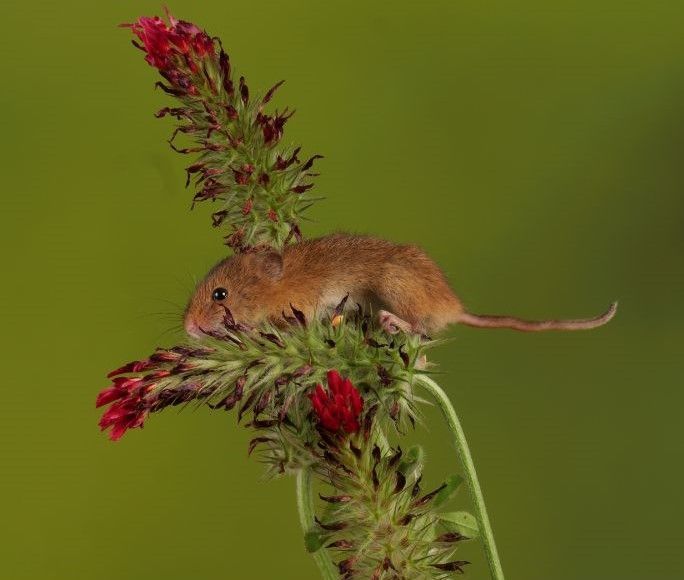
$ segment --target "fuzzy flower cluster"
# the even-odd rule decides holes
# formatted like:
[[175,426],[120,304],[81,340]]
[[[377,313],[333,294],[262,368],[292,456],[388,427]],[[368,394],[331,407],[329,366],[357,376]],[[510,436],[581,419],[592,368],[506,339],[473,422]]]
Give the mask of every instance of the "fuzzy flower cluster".
[[[230,411],[237,406],[239,419],[250,411],[254,413],[257,424],[262,424],[266,416],[280,424],[289,417],[289,411],[298,406],[313,411],[316,422],[310,426],[342,434],[356,433],[359,428],[359,418],[365,406],[363,397],[353,384],[377,382],[384,387],[374,395],[400,430],[414,421],[415,409],[408,385],[425,350],[434,344],[414,336],[396,337],[388,344],[383,330],[376,325],[373,317],[359,310],[344,317],[334,316],[328,321],[308,321],[301,311],[292,306],[292,315],[284,315],[280,327],[270,326],[259,329],[247,329],[235,322],[228,310],[224,318],[222,332],[197,343],[157,350],[148,357],[128,363],[108,374],[112,382],[97,398],[97,407],[107,407],[99,426],[117,440],[129,429],[141,427],[150,414],[172,405],[187,404],[207,404],[212,408]],[[334,310],[341,310],[346,299]]]
[[[158,350],[148,358],[131,362],[109,373],[112,384],[97,394],[96,407],[106,407],[99,424],[116,441],[130,429],[142,427],[150,414],[178,404],[200,403],[216,410],[231,410],[239,404],[238,417],[251,410],[253,418],[247,425],[260,433],[249,442],[249,454],[261,447],[264,460],[280,466],[275,472],[284,472],[285,458],[298,457],[300,470],[304,465],[335,490],[333,495],[320,495],[328,507],[305,537],[309,551],[324,549],[343,556],[336,564],[341,578],[368,577],[410,577],[441,578],[448,573],[462,573],[468,561],[452,559],[458,544],[471,536],[462,526],[462,515],[435,512],[456,490],[462,479],[454,476],[430,493],[421,493],[422,452],[412,449],[403,454],[401,448],[381,450],[378,443],[383,437],[382,419],[377,413],[387,405],[375,398],[373,390],[365,390],[370,405],[349,377],[335,369],[325,370],[308,365],[273,373],[263,368],[262,360],[275,352],[292,352],[293,344],[286,345],[287,335],[261,331],[255,335],[261,357],[251,347],[250,334],[214,343],[213,348],[176,347]],[[369,351],[387,349],[364,332],[356,337],[355,353],[364,342]],[[338,334],[338,342],[325,338],[326,349],[345,347]],[[344,325],[329,326],[332,333],[345,333]],[[292,329],[308,330],[295,318]],[[324,375],[326,386],[315,380]],[[273,368],[273,359],[265,366]],[[320,327],[310,329],[314,335]]]
[[471,516],[465,512],[441,513],[436,510],[456,491],[461,479],[454,476],[430,493],[421,493],[422,452],[381,447],[387,422],[393,422],[401,432],[401,416],[414,417],[409,387],[423,353],[425,342],[418,338],[396,336],[388,343],[372,318],[360,312],[328,321],[309,321],[294,307],[292,316],[285,317],[282,328],[243,329],[227,315],[224,334],[196,344],[159,349],[147,358],[130,362],[108,374],[113,383],[99,393],[96,405],[105,409],[99,424],[116,441],[130,429],[141,428],[151,414],[172,406],[196,404],[218,411],[235,409],[238,418],[252,414],[245,426],[257,432],[248,445],[250,455],[256,450],[272,476],[307,469],[334,491],[320,498],[329,505],[306,533],[307,549],[341,556],[336,565],[341,578],[423,577],[436,579],[463,572],[467,562],[453,557],[460,543],[476,535]]
[[183,69],[187,67],[193,74],[199,72],[199,64],[205,57],[214,53],[214,43],[207,33],[202,31],[196,25],[175,18],[169,14],[169,22],[168,26],[160,17],[141,17],[136,23],[123,25],[131,28],[142,44],[133,41],[135,45],[146,53],[146,60],[152,66],[156,67],[174,88],[187,91],[192,94],[196,94],[197,90],[182,73]]
[[[216,390],[193,380],[185,381],[182,389],[172,388],[157,389],[162,379],[183,379],[183,375],[189,375],[194,367],[183,359],[193,352],[178,346],[171,350],[159,350],[148,359],[133,361],[109,373],[112,384],[100,392],[96,399],[96,408],[107,407],[98,423],[102,431],[109,430],[110,440],[119,440],[129,429],[141,428],[151,411],[158,411],[170,405],[175,405],[193,400],[206,400]],[[328,370],[327,377],[330,392],[326,392],[319,383],[308,395],[320,427],[336,433],[356,433],[359,429],[359,416],[363,408],[363,398],[348,378],[343,378],[337,370]],[[230,410],[243,398],[246,376],[239,377],[232,392],[212,406]],[[311,371],[304,366],[297,376],[304,376]],[[160,368],[159,363],[174,363],[171,368]],[[209,351],[195,351],[195,355],[205,354]],[[267,397],[261,396],[260,401],[265,401]],[[127,376],[131,374],[140,374],[143,376]],[[266,391],[269,400],[272,393]]]
[[[168,23],[159,17],[141,17],[135,23],[121,25],[131,29],[136,38],[132,43],[145,53],[145,60],[157,70],[166,82],[158,82],[157,86],[179,101],[179,106],[165,107],[157,112],[156,117],[172,116],[179,122],[169,142],[174,151],[184,154],[198,154],[198,159],[187,167],[187,187],[193,180],[196,188],[192,204],[207,201],[215,202],[218,206],[212,214],[213,227],[227,226],[229,230],[224,242],[235,249],[242,250],[260,244],[279,246],[301,238],[300,222],[304,211],[315,201],[306,194],[313,186],[311,168],[320,155],[315,155],[304,161],[299,160],[300,147],[279,147],[286,123],[293,113],[287,109],[271,114],[265,110],[282,82],[277,83],[262,96],[254,98],[243,76],[234,81],[229,57],[218,40],[213,38],[194,24],[177,19],[168,13]],[[194,142],[194,146],[178,147],[173,142],[180,133]]]
[[[309,551],[316,552],[324,547],[342,557],[336,563],[340,578],[445,578],[452,574],[462,574],[469,561],[453,558],[460,544],[475,535],[476,529],[462,525],[468,523],[470,516],[463,513],[441,513],[437,509],[447,503],[457,491],[462,481],[460,476],[452,476],[432,491],[422,492],[423,451],[416,446],[405,452],[399,447],[391,448],[383,438],[381,423],[377,415],[379,407],[375,402],[354,419],[355,430],[348,432],[343,428],[330,429],[324,424],[325,408],[317,412],[320,436],[318,447],[323,453],[318,469],[321,479],[334,490],[334,495],[320,495],[321,500],[328,505],[305,538]],[[333,384],[337,385],[336,392],[349,390],[349,399],[339,398],[336,407],[349,411],[354,410],[353,395],[356,389],[333,372]]]
[[327,380],[329,391],[324,390],[319,383],[313,392],[308,395],[321,426],[326,429],[333,432],[356,433],[359,429],[359,416],[363,408],[363,401],[358,391],[352,384],[349,378],[343,378],[336,369],[327,372]]
[[[169,350],[159,350],[147,359],[129,363],[109,373],[108,378],[112,379],[112,384],[99,393],[96,400],[96,408],[107,406],[98,424],[103,432],[109,430],[110,440],[117,441],[130,429],[142,427],[150,412],[160,410],[169,405],[177,404],[209,394],[199,392],[199,385],[188,384],[181,390],[157,390],[159,383],[170,377],[181,377],[192,370],[192,365],[182,362],[187,355],[194,354],[192,350],[181,347],[175,347]],[[131,374],[140,374],[143,376],[126,376]],[[196,354],[208,351],[196,350]]]
[[132,378],[118,377],[114,379],[113,385],[103,390],[97,397],[96,406],[100,407],[110,405],[101,418],[99,424],[103,431],[111,428],[110,438],[115,441],[121,438],[127,430],[142,426],[149,412],[143,401],[145,392],[138,388],[142,378]]

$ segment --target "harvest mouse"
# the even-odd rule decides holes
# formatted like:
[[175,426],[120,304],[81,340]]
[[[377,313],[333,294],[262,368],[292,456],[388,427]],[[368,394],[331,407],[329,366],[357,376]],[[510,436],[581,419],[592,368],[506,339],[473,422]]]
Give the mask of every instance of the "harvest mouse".
[[226,311],[231,313],[236,322],[253,327],[264,321],[280,322],[284,312],[290,311],[290,305],[302,311],[308,319],[327,314],[349,294],[348,305],[360,304],[378,313],[379,322],[386,331],[393,333],[400,331],[428,334],[440,331],[453,322],[483,328],[507,328],[522,331],[565,330],[591,329],[605,324],[612,319],[618,305],[614,302],[605,313],[590,319],[529,321],[507,316],[476,315],[468,312],[450,287],[442,271],[422,250],[413,245],[401,245],[373,237],[347,234],[335,234],[286,246],[281,253],[266,247],[228,257],[215,265],[197,287],[186,308],[184,322],[187,333],[193,337],[220,332]]

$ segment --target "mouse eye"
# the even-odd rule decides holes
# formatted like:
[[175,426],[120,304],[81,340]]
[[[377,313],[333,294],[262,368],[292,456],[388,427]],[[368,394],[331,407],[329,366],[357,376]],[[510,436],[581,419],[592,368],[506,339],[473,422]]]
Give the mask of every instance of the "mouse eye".
[[212,294],[212,298],[213,300],[218,302],[223,300],[227,297],[228,293],[226,289],[221,287],[215,289]]

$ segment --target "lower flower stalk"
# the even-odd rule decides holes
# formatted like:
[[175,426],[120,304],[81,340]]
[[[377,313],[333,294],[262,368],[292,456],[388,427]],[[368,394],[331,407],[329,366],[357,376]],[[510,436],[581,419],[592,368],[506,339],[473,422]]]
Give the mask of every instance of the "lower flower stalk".
[[504,580],[504,575],[497,549],[493,532],[487,512],[485,501],[463,429],[454,408],[449,399],[439,385],[426,375],[418,375],[415,380],[424,387],[434,398],[441,410],[452,434],[453,441],[463,465],[466,476],[466,481],[475,505],[475,511],[481,531],[483,544],[492,580]]

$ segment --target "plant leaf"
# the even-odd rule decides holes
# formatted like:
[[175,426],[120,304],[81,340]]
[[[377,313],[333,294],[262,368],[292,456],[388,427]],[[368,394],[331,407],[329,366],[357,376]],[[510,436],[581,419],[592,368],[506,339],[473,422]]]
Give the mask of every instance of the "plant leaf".
[[479,533],[479,526],[475,517],[470,513],[463,511],[451,512],[440,514],[439,518],[441,523],[448,531],[460,533],[460,534],[469,539],[478,537]]

